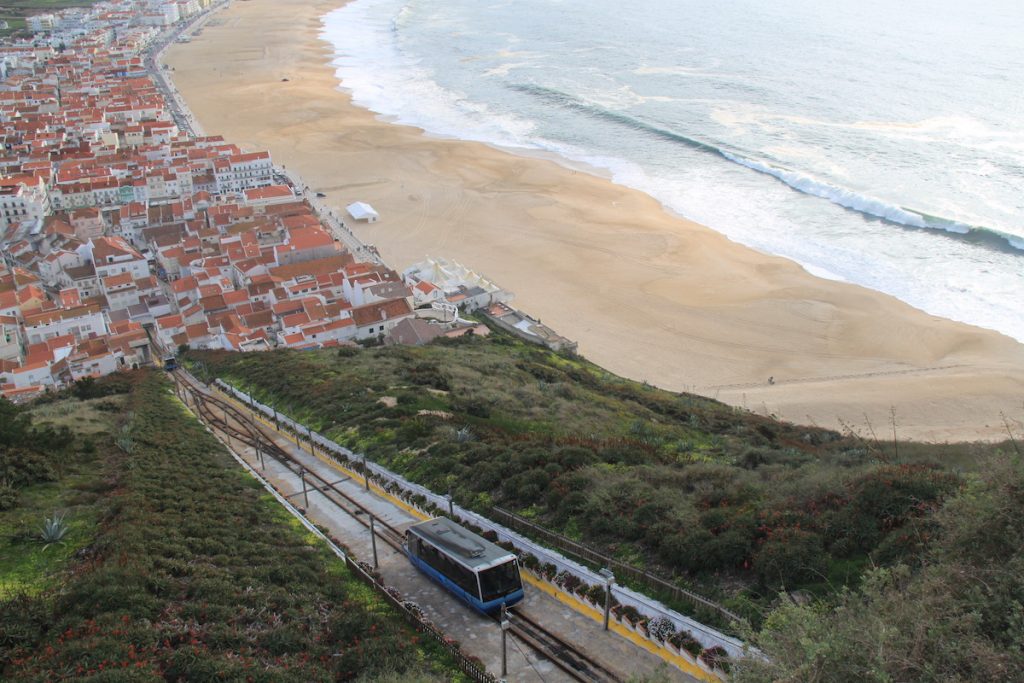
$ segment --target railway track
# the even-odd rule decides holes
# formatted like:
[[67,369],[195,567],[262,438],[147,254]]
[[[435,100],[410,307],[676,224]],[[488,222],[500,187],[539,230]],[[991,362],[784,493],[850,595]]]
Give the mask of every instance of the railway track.
[[541,653],[565,673],[577,681],[611,683],[623,680],[619,674],[614,672],[579,648],[571,644],[532,618],[519,606],[509,611],[511,632],[522,642]]
[[[252,448],[260,455],[276,460],[305,481],[307,485],[366,528],[371,526],[370,517],[374,517],[374,531],[379,538],[396,550],[404,554],[404,533],[378,517],[357,500],[337,487],[348,477],[332,482],[307,467],[294,455],[280,446],[256,422],[234,403],[213,393],[188,373],[180,369],[170,373],[187,404],[191,398],[191,405],[201,420],[226,437]],[[521,606],[509,611],[511,633],[521,642],[577,681],[613,682],[622,680],[621,676],[576,646],[533,619]]]
[[[306,468],[298,458],[278,445],[248,416],[233,403],[213,394],[183,371],[177,369],[174,373],[176,381],[188,391],[200,418],[232,439],[253,448],[264,457],[269,457],[279,462],[306,481],[310,489],[317,491],[363,526],[369,528],[372,511],[337,487],[346,478],[332,482],[313,470]],[[374,516],[374,526],[379,537],[398,551],[404,552],[402,548],[403,533],[384,520]]]

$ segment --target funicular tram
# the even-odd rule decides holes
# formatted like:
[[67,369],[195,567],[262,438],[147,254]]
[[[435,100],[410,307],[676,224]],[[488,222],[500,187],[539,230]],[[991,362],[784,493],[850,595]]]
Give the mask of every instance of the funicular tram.
[[522,600],[524,595],[517,559],[515,555],[444,517],[440,517],[415,524],[406,531],[405,550],[411,562],[419,569],[476,610],[491,615],[500,610],[502,605],[510,606]]

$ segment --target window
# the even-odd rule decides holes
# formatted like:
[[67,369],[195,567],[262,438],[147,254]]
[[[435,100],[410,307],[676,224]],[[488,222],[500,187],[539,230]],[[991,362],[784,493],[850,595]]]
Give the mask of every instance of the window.
[[496,599],[502,596],[520,589],[522,585],[516,561],[512,560],[506,563],[481,572],[480,577],[483,598],[485,602]]
[[445,576],[462,589],[474,597],[479,598],[479,591],[476,576],[471,570],[456,562],[442,553],[436,548],[426,543],[420,543],[418,555],[422,560]]

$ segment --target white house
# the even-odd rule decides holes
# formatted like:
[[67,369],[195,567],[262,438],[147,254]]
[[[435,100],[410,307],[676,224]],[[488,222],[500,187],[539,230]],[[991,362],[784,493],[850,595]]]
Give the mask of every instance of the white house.
[[127,272],[131,273],[133,279],[140,279],[149,275],[149,268],[146,258],[133,248],[122,238],[114,236],[105,236],[92,239],[87,243],[78,248],[78,252],[84,259],[93,263],[97,277],[101,280],[110,276]]
[[52,375],[51,363],[44,361],[17,368],[8,372],[6,376],[10,384],[13,384],[15,388],[22,389],[33,386],[54,386],[55,382]]
[[0,228],[5,228],[22,222],[35,221],[40,221],[51,212],[50,198],[42,177],[22,176],[21,177],[0,179]]
[[94,334],[99,336],[108,334],[106,317],[96,304],[72,308],[51,310],[25,315],[24,330],[28,344],[37,344],[54,337],[71,334],[80,340]]
[[20,343],[20,326],[17,319],[12,316],[0,315],[0,360],[6,360],[20,362],[22,358],[22,351]]
[[405,318],[413,316],[413,312],[406,298],[401,298],[389,301],[379,302],[353,308],[351,312],[351,316],[356,326],[355,339],[371,339],[388,334],[395,325]]

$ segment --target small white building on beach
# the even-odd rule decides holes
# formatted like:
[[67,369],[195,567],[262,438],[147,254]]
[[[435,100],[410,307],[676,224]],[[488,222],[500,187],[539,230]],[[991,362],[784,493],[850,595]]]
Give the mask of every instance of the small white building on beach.
[[365,221],[369,223],[375,222],[379,219],[379,215],[373,207],[367,203],[357,201],[347,206],[346,208],[351,217],[357,221]]

